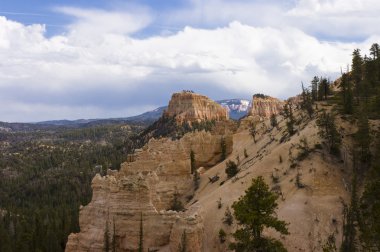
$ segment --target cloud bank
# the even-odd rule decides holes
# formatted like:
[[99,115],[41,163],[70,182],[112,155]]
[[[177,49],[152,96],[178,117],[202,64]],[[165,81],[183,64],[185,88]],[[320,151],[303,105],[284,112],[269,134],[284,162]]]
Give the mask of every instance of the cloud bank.
[[[216,99],[242,97],[247,98],[258,92],[284,98],[299,92],[301,81],[308,82],[315,74],[334,78],[350,61],[350,53],[357,47],[367,51],[371,44],[380,40],[376,28],[359,31],[368,38],[360,42],[338,42],[330,43],[316,37],[313,32],[318,32],[318,25],[311,34],[304,31],[311,21],[321,19],[326,15],[342,20],[354,11],[359,17],[364,9],[371,9],[369,5],[364,7],[357,1],[359,7],[343,9],[343,14],[333,12],[344,5],[343,1],[332,1],[300,0],[296,5],[271,7],[258,1],[253,7],[273,13],[281,13],[280,19],[287,17],[285,25],[264,26],[250,22],[247,13],[242,13],[239,21],[232,21],[237,7],[247,9],[248,1],[237,1],[230,14],[223,6],[227,1],[214,1],[209,3],[221,6],[221,15],[228,23],[216,28],[199,28],[187,26],[171,34],[153,35],[138,39],[134,34],[154,24],[154,16],[149,9],[139,8],[132,11],[109,11],[66,7],[56,8],[62,13],[74,17],[75,21],[67,26],[67,33],[47,38],[45,25],[25,25],[0,16],[0,121],[35,121],[52,119],[99,118],[130,116],[167,103],[172,92],[184,89],[191,89]],[[179,9],[176,15],[170,15],[175,19],[186,19],[186,13]],[[209,23],[218,22],[207,10],[203,9]],[[187,12],[197,11],[200,1],[194,1]],[[303,16],[308,16],[300,26],[291,24]],[[379,6],[375,1],[370,3]]]

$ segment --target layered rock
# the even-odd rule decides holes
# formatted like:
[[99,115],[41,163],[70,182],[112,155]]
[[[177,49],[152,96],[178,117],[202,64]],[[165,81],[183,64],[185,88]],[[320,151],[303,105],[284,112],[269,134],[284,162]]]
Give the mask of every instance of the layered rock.
[[103,251],[105,246],[105,234],[107,230],[111,241],[115,239],[117,251],[134,251],[138,249],[139,240],[141,235],[140,230],[141,224],[143,228],[143,244],[145,249],[159,249],[163,251],[178,251],[178,247],[185,241],[188,251],[202,251],[203,224],[195,205],[191,210],[181,213],[169,210],[176,194],[181,199],[193,194],[193,179],[191,173],[190,151],[194,151],[196,164],[200,166],[210,166],[219,161],[222,151],[222,142],[225,143],[227,155],[232,152],[232,136],[216,135],[203,131],[187,134],[179,140],[174,141],[165,138],[159,139],[151,139],[148,144],[131,158],[129,162],[123,163],[119,172],[110,172],[105,178],[98,175],[92,181],[93,194],[92,201],[80,210],[80,233],[70,235],[65,251]]
[[221,121],[228,120],[229,118],[228,111],[219,104],[205,96],[191,92],[182,92],[173,94],[167,109],[164,113],[164,115],[170,117],[174,117],[178,123],[198,121],[212,121],[210,120]]
[[253,97],[252,106],[249,112],[249,116],[253,116],[253,117],[257,116],[263,118],[268,118],[273,114],[277,115],[283,110],[284,102],[276,98],[271,97],[267,96],[260,96],[254,95]]

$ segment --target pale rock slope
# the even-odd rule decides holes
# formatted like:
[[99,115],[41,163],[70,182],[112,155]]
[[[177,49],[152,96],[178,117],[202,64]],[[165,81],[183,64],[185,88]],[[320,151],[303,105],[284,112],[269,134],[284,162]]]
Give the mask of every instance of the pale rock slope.
[[262,118],[269,118],[272,114],[276,115],[278,114],[282,111],[284,104],[284,102],[276,98],[275,98],[268,96],[263,97],[256,95],[254,95],[252,101],[252,105],[249,111],[248,115],[251,116],[258,116]]
[[[166,138],[152,139],[142,148],[128,158],[128,162],[122,164],[120,171],[109,171],[107,176],[102,177],[98,175],[92,180],[93,196],[91,202],[80,209],[80,232],[69,236],[66,251],[103,251],[106,246],[108,237],[108,247],[115,246],[117,251],[136,251],[139,247],[140,238],[142,238],[144,250],[157,251],[178,251],[178,248],[186,243],[193,251],[203,251],[203,231],[202,209],[198,206],[189,206],[186,212],[169,211],[175,199],[184,201],[192,197],[194,193],[194,181],[191,169],[191,151],[195,157],[195,165],[209,167],[214,165],[220,161],[223,150],[227,154],[232,153],[233,138],[226,128],[219,126],[215,132],[192,132],[187,134],[179,140],[174,140]],[[178,108],[182,107],[178,112],[181,119],[192,120],[198,120],[192,113],[198,111],[195,115],[200,116],[200,120],[209,119],[220,119],[207,114],[210,109],[210,103],[213,110],[224,112],[223,108],[205,100],[209,98],[191,99],[193,105],[180,101],[175,94],[170,105]],[[182,93],[185,98],[197,95],[190,93]],[[206,110],[198,106],[209,106]],[[175,118],[178,114],[169,114]],[[219,118],[225,120],[226,116]],[[169,108],[168,113],[173,112]]]
[[198,94],[190,92],[181,92],[179,93],[174,93],[170,101],[167,109],[163,114],[169,117],[175,117],[177,122],[179,123],[191,121],[202,121],[209,120],[224,121],[229,119],[228,111],[219,104],[205,96]]
[[[231,227],[223,223],[226,208],[231,206],[244,192],[250,185],[253,178],[262,175],[272,189],[280,195],[277,216],[288,223],[290,235],[286,236],[280,236],[272,230],[265,230],[265,234],[280,239],[289,251],[322,251],[322,246],[329,235],[335,235],[337,247],[339,247],[342,239],[343,203],[349,203],[349,198],[347,172],[350,166],[349,156],[344,146],[347,145],[345,138],[342,150],[343,160],[333,157],[324,149],[315,148],[316,144],[324,144],[319,136],[315,118],[311,120],[297,110],[295,114],[299,124],[296,128],[298,132],[291,137],[287,136],[285,121],[282,116],[276,116],[280,127],[271,129],[269,119],[258,124],[259,133],[255,144],[249,133],[249,128],[242,124],[238,132],[234,136],[234,144],[233,151],[227,160],[232,160],[238,163],[240,171],[236,177],[228,180],[225,174],[225,162],[220,163],[212,168],[202,175],[200,187],[190,205],[202,207],[204,213],[203,218],[204,226],[203,251],[227,251],[227,244],[233,241],[232,234],[237,227],[236,220]],[[306,158],[302,160],[297,159],[301,150],[299,146],[302,139],[306,139],[310,152]],[[221,228],[228,234],[226,243],[220,243],[218,233]],[[221,176],[220,180],[215,183],[210,183],[208,178],[216,175]],[[301,189],[296,184],[297,173],[300,179]],[[217,201],[222,201],[222,206],[219,210]],[[346,135],[352,134],[353,130],[346,131]],[[243,156],[245,149],[249,157]],[[341,124],[345,129],[350,126]]]
[[[349,199],[347,172],[350,166],[349,155],[344,147],[349,138],[345,136],[342,151],[342,160],[332,156],[323,148],[315,148],[324,144],[319,136],[315,118],[310,119],[299,110],[295,111],[297,133],[289,137],[286,131],[286,122],[281,115],[277,115],[278,128],[271,128],[267,112],[278,114],[280,109],[279,102],[273,101],[275,109],[265,109],[259,118],[253,116],[245,118],[246,123],[241,123],[239,128],[233,135],[226,128],[213,133],[207,132],[199,132],[189,133],[179,140],[153,139],[126,162],[119,172],[111,172],[105,177],[96,176],[93,181],[93,197],[91,203],[80,210],[80,233],[70,235],[66,251],[103,251],[106,230],[109,230],[110,241],[115,238],[117,251],[137,251],[139,242],[141,224],[143,228],[143,239],[144,251],[178,251],[185,246],[187,252],[210,251],[227,251],[228,244],[233,241],[232,234],[237,227],[236,220],[230,227],[222,222],[226,208],[231,206],[244,192],[250,185],[253,178],[262,175],[272,189],[280,195],[277,213],[279,218],[288,222],[290,235],[280,236],[272,230],[265,230],[265,234],[280,239],[289,251],[322,251],[322,245],[330,234],[335,236],[338,248],[342,239],[343,203],[347,203]],[[200,175],[200,184],[195,193],[191,168],[190,154],[191,150],[195,153],[196,166],[212,166]],[[186,212],[177,212],[168,210],[176,192],[186,204]],[[227,159],[237,162],[240,172],[232,179],[227,179],[225,171]],[[309,152],[306,158],[300,159],[300,143],[306,139]],[[250,120],[257,125],[256,144],[249,133]],[[222,141],[226,143],[228,158],[224,161],[220,162]],[[339,121],[344,135],[351,136],[353,129]],[[220,243],[218,233],[221,228],[228,234],[226,242]],[[191,118],[192,112],[187,114],[179,109],[182,120]],[[217,176],[219,180],[213,183],[209,180]],[[301,186],[297,186],[296,181],[298,175]],[[217,203],[220,199],[222,206],[219,210]],[[327,104],[318,106],[329,109]]]

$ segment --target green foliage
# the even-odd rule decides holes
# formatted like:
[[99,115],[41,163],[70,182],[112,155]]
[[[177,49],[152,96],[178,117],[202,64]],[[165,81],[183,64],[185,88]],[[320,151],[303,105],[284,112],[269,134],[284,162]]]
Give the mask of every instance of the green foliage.
[[69,233],[79,232],[79,205],[88,205],[92,196],[91,181],[95,174],[94,167],[101,164],[105,169],[119,169],[120,165],[138,144],[134,139],[141,127],[132,125],[114,124],[102,126],[94,126],[82,128],[47,127],[32,131],[18,131],[6,133],[2,132],[1,136],[10,144],[0,146],[0,173],[3,177],[0,181],[0,209],[10,214],[3,220],[0,216],[0,240],[5,242],[0,244],[0,251],[64,251]]
[[295,117],[294,119],[292,104],[289,102],[287,102],[284,106],[284,112],[283,110],[284,115],[287,120],[286,124],[289,135],[293,135],[295,132],[294,126],[295,122]]
[[334,233],[332,234],[330,234],[327,239],[325,243],[324,243],[322,247],[323,251],[324,252],[336,252],[337,250],[336,245],[336,241]]
[[305,110],[311,119],[314,112],[313,105],[313,98],[312,93],[308,90],[310,89],[304,88],[303,83],[302,85],[302,96],[301,109]]
[[275,114],[271,114],[270,119],[270,123],[272,127],[273,128],[278,127],[278,124],[277,119]]
[[229,207],[227,205],[227,208],[226,208],[223,220],[223,223],[229,225],[230,227],[233,223],[233,216]]
[[369,163],[370,161],[371,156],[370,147],[371,140],[369,123],[367,114],[367,110],[363,108],[358,116],[358,130],[355,135],[356,144],[358,149],[359,149],[359,158],[361,162],[365,163]]
[[299,152],[297,156],[297,160],[300,161],[301,161],[308,157],[308,156],[312,150],[310,149],[306,138],[304,137],[302,137],[299,144],[298,145]]
[[364,191],[361,197],[360,202],[360,229],[361,233],[360,235],[360,239],[365,250],[370,251],[380,251],[380,197],[379,199],[380,191],[380,141],[378,136],[371,169],[369,172],[368,180],[365,186]]
[[223,230],[225,229],[220,228],[222,229],[220,229],[218,234],[220,243],[224,243],[226,241],[226,237],[227,235],[225,231]]
[[238,167],[236,163],[230,160],[226,162],[226,167],[225,171],[227,175],[228,178],[231,178],[235,176],[239,171]]
[[342,95],[343,105],[343,112],[346,114],[352,114],[353,112],[353,96],[352,85],[351,83],[349,74],[345,73],[344,73],[341,78],[341,81],[340,86]]
[[341,138],[340,135],[337,130],[336,127],[333,115],[324,111],[323,111],[321,115],[319,116],[317,120],[317,124],[319,128],[319,132],[318,133],[321,137],[327,141],[330,153],[337,155],[339,154],[339,150],[341,142]]
[[274,239],[263,237],[262,234],[264,228],[272,228],[281,233],[282,234],[289,234],[287,227],[287,223],[278,219],[275,216],[275,211],[278,205],[277,204],[278,195],[270,191],[268,186],[264,181],[264,180],[261,176],[252,180],[252,185],[246,190],[245,195],[241,197],[238,201],[234,202],[232,206],[235,217],[239,223],[240,227],[233,235],[236,241],[237,242],[231,244],[230,248],[236,251],[287,251],[280,242]]

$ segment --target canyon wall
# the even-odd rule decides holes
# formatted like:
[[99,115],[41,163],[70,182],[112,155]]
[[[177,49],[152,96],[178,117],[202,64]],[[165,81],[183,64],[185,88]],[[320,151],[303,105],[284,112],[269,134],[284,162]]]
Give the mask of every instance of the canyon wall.
[[268,118],[273,114],[277,115],[283,110],[284,102],[276,98],[271,97],[267,96],[263,98],[264,97],[259,97],[253,96],[252,106],[249,112],[249,116],[257,116],[263,118]]
[[136,251],[139,246],[139,241],[142,233],[144,249],[167,251],[178,251],[178,246],[186,242],[187,251],[202,251],[203,224],[196,204],[184,213],[169,210],[176,194],[178,199],[183,201],[193,195],[193,177],[191,173],[190,151],[194,152],[197,166],[210,166],[220,161],[222,140],[225,144],[227,154],[232,153],[232,135],[214,135],[209,132],[202,131],[187,134],[179,140],[173,141],[167,138],[157,139],[151,139],[148,144],[134,154],[130,161],[122,164],[120,171],[110,171],[108,175],[103,177],[96,175],[92,182],[93,194],[92,201],[80,210],[80,233],[70,235],[65,251],[103,251],[107,243],[106,235],[108,235],[109,247],[114,239],[117,251]]
[[170,101],[167,109],[164,113],[165,116],[171,117],[175,117],[178,123],[198,121],[212,121],[210,120],[221,121],[228,120],[229,118],[228,111],[219,104],[205,96],[198,94],[190,92],[182,92],[178,93],[174,93]]

